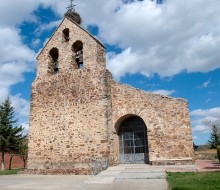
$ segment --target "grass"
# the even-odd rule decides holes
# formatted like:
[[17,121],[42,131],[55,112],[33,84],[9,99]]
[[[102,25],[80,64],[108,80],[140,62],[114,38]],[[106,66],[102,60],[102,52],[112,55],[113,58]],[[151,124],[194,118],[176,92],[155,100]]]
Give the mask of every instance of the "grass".
[[6,170],[2,171],[0,169],[0,175],[11,175],[16,174],[20,171],[23,171],[25,169],[14,169],[10,170]]
[[220,189],[220,172],[209,172],[189,173],[190,172],[182,173],[173,173],[169,172],[167,173],[168,177],[168,182],[171,190],[215,190]]

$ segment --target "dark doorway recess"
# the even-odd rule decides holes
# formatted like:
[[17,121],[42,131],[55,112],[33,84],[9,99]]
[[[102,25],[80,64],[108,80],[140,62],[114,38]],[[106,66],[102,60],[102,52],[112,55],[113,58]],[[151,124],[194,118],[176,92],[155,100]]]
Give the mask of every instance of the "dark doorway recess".
[[120,151],[119,149],[120,157],[120,163],[123,164],[149,164],[148,147],[147,132],[147,128],[144,122],[141,118],[136,116],[133,116],[126,119],[120,124],[119,131],[119,143]]

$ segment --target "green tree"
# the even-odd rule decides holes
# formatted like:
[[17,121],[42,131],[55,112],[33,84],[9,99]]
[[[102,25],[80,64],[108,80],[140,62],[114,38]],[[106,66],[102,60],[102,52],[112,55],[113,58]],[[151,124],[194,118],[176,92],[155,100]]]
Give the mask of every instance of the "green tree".
[[22,161],[23,161],[23,166],[25,169],[26,165],[26,164],[28,156],[28,146],[27,142],[23,141],[22,145],[20,146],[19,153],[20,156]]
[[[11,105],[10,99],[8,97],[0,106],[0,150],[2,154],[2,170],[6,169],[5,168],[5,153],[7,152],[11,154],[12,155],[13,152],[17,152],[19,148],[18,149],[19,145],[24,137],[22,135],[23,128],[20,126],[21,127],[16,127],[15,125],[17,121],[18,120],[14,119],[14,113],[15,113],[14,109]],[[11,156],[11,161],[12,161],[12,157]]]
[[10,134],[8,138],[8,151],[10,154],[9,167],[9,171],[11,168],[13,156],[15,154],[20,154],[21,147],[23,147],[23,141],[25,137],[26,139],[26,136],[23,136],[23,127],[21,126],[19,127],[13,127],[11,130]]
[[208,141],[211,146],[211,149],[216,149],[219,144],[220,146],[220,132],[216,124],[213,124],[211,130],[210,138],[209,141]]

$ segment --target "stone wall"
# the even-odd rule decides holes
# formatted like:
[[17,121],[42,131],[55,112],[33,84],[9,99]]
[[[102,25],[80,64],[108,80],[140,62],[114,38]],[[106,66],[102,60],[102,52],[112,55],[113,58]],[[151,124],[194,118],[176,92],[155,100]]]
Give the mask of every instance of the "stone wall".
[[[29,148],[29,154],[28,169],[49,170],[53,169],[60,170],[70,170],[73,172],[87,174],[94,171],[90,171],[95,167],[107,167],[109,150],[108,141],[108,130],[107,110],[108,102],[106,81],[105,54],[105,48],[92,37],[84,30],[66,17],[38,57],[38,61],[37,76],[32,86],[31,110],[30,121]],[[73,43],[78,40],[82,40],[83,46],[84,68],[77,68],[73,58],[71,47]],[[59,49],[59,72],[55,74],[49,71],[50,60],[49,51],[54,47]],[[62,32],[65,28],[69,28],[70,32],[70,40],[66,43],[62,37]]]
[[[29,148],[28,171],[35,173],[50,173],[95,174],[111,165],[119,164],[119,139],[118,132],[121,122],[125,119],[131,116],[138,116],[143,119],[147,127],[148,142],[149,148],[149,157],[151,164],[175,164],[192,163],[194,158],[193,151],[189,114],[187,101],[163,96],[145,92],[126,85],[121,84],[114,81],[110,72],[106,70],[105,49],[103,45],[86,31],[68,18],[64,18],[62,22],[37,58],[38,62],[36,78],[32,85],[31,107],[29,137]],[[84,67],[79,69],[74,57],[75,55],[72,49],[72,45],[79,40],[83,43],[83,59]],[[52,66],[53,62],[49,53],[52,48],[57,48],[59,52],[59,72],[55,73]],[[70,38],[67,42],[63,36],[63,30],[68,28],[70,33]]]
[[112,87],[111,91],[112,101],[112,134],[114,134],[114,148],[112,158],[114,160],[118,163],[119,141],[117,133],[121,122],[125,119],[133,115],[138,116],[143,119],[147,127],[147,131],[149,151],[149,157],[151,164],[159,165],[160,164],[188,164],[194,162],[194,156],[192,136],[190,124],[190,119],[187,100],[182,99],[178,99],[150,93],[125,85],[112,81]]

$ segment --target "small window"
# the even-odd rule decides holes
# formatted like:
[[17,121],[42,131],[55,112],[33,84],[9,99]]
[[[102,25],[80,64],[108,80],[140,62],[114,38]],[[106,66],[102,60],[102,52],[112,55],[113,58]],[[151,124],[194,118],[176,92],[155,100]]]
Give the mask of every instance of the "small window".
[[58,73],[59,69],[58,56],[59,58],[59,52],[57,48],[52,48],[49,53],[49,54],[51,58],[51,67],[50,67],[53,71],[54,73]]
[[77,41],[73,44],[72,49],[75,54],[75,62],[77,63],[78,67],[78,68],[82,68],[84,67],[83,62],[83,43],[81,41]]
[[69,29],[67,28],[63,30],[63,36],[65,41],[68,42],[70,40],[69,35]]

